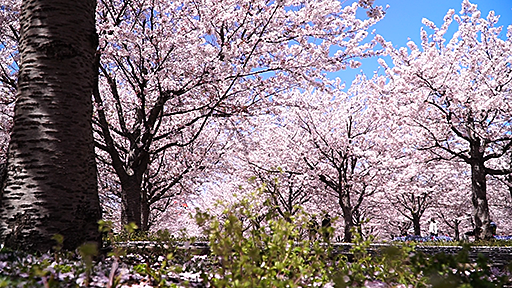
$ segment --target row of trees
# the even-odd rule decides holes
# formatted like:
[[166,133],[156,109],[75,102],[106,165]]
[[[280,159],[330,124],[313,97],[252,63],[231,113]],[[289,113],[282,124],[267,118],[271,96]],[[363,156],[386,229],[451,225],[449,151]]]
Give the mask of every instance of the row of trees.
[[[423,22],[431,32],[421,31],[421,43],[409,42],[407,47],[397,49],[380,37],[376,37],[392,64],[383,59],[379,61],[385,72],[367,80],[363,75],[355,80],[347,92],[338,89],[328,92],[317,89],[290,92],[275,98],[276,110],[268,115],[256,117],[238,125],[249,135],[237,152],[241,167],[245,167],[244,179],[257,174],[261,183],[266,183],[268,196],[283,210],[294,215],[293,205],[309,206],[312,212],[336,211],[342,221],[345,241],[351,239],[350,228],[366,226],[367,230],[384,236],[406,233],[410,227],[417,236],[421,233],[421,225],[433,217],[443,221],[443,230],[457,237],[461,231],[475,230],[477,239],[491,238],[492,234],[491,221],[499,222],[503,233],[509,233],[510,197],[511,150],[512,144],[510,99],[512,91],[511,37],[510,29],[505,36],[501,27],[495,27],[499,17],[491,13],[484,19],[474,5],[464,0],[459,16],[452,9],[447,13],[440,28],[427,20]],[[444,36],[453,21],[459,30],[448,40]]]
[[[187,179],[196,178],[224,153],[218,137],[225,128],[212,120],[253,114],[267,106],[270,98],[294,87],[325,86],[329,82],[324,73],[355,65],[352,57],[370,57],[375,43],[361,44],[368,34],[367,29],[381,18],[378,9],[368,6],[373,16],[363,21],[356,17],[357,3],[343,8],[338,1],[305,2],[285,1],[230,1],[220,5],[215,1],[184,1],[174,2],[156,1],[98,1],[90,1],[86,15],[91,18],[90,8],[96,11],[96,34],[84,25],[90,44],[66,38],[60,34],[73,33],[63,28],[55,33],[47,22],[33,29],[50,29],[49,34],[42,34],[49,44],[34,47],[35,53],[47,53],[56,63],[63,58],[78,59],[76,46],[88,45],[96,52],[85,61],[94,68],[92,78],[84,82],[93,87],[74,87],[92,96],[94,107],[92,122],[101,186],[109,190],[102,193],[108,200],[110,191],[121,200],[121,223],[133,222],[143,229],[148,229],[151,206],[162,206],[162,200],[187,191]],[[18,91],[8,163],[8,174],[2,201],[2,240],[9,245],[22,245],[41,239],[34,248],[39,250],[51,247],[53,233],[71,228],[60,221],[48,220],[62,226],[47,232],[30,233],[34,227],[47,226],[32,219],[46,219],[60,207],[79,202],[72,199],[83,192],[95,199],[96,192],[76,187],[60,190],[41,187],[39,182],[24,181],[25,188],[13,183],[18,178],[37,177],[38,172],[29,172],[38,156],[24,152],[14,153],[17,131],[27,125],[17,118],[25,105]],[[39,63],[42,59],[30,59],[22,44],[35,38],[23,25],[31,20],[23,17],[37,14],[38,20],[48,17],[58,25],[68,27],[61,19],[73,19],[74,13],[52,7],[68,7],[73,1],[20,1],[9,1],[2,5],[2,80],[6,99],[15,98],[10,94],[16,89],[21,90],[25,63]],[[91,125],[90,112],[84,113],[85,119],[76,119],[79,110],[90,111],[90,97],[81,105],[56,100],[43,90],[40,95],[58,109],[67,110],[49,112],[88,129]],[[79,174],[95,184],[97,176],[80,172],[58,162],[42,163],[45,176],[57,182],[73,179],[67,174]],[[63,89],[69,86],[59,78],[65,73],[75,74],[74,68],[61,65],[58,70],[41,67],[40,73],[52,75]],[[78,145],[63,142],[63,147],[45,147],[47,154],[57,154],[62,149],[68,149],[79,155],[89,155]],[[70,198],[43,208],[41,204],[41,194],[59,197],[66,193]],[[55,129],[54,122],[44,120],[34,130]],[[56,173],[55,166],[65,169],[64,180],[45,175]],[[75,241],[72,233],[65,233],[66,247],[73,247]],[[76,138],[85,137],[72,124],[66,128],[77,132]],[[45,138],[39,133],[32,133],[30,141]],[[27,98],[32,99],[35,92],[26,88]],[[94,225],[99,216],[85,218]],[[28,122],[40,114],[27,116]],[[17,201],[20,195],[31,198]],[[31,152],[34,145],[24,145]],[[78,20],[76,30],[84,24]],[[70,91],[62,91],[62,96],[69,95]],[[18,176],[17,170],[28,171]],[[10,129],[8,121],[3,127]],[[64,160],[76,165],[76,161]],[[75,217],[66,217],[72,222]],[[46,14],[50,10],[56,14]],[[331,50],[337,51],[333,57]]]
[[[482,19],[475,6],[464,0],[460,16],[450,11],[440,29],[429,21],[424,22],[433,32],[422,31],[422,46],[410,42],[407,48],[396,49],[378,35],[367,42],[368,29],[385,14],[369,0],[342,7],[339,1],[223,1],[221,6],[217,1],[98,1],[96,9],[96,32],[85,29],[83,43],[62,37],[66,32],[50,29],[43,45],[27,26],[33,13],[54,19],[60,30],[64,19],[74,20],[74,16],[59,18],[63,10],[56,9],[56,15],[49,15],[38,5],[63,5],[65,1],[23,1],[22,17],[18,23],[19,1],[11,1],[0,7],[2,97],[6,114],[13,108],[13,98],[17,98],[13,129],[9,116],[4,118],[3,131],[12,131],[7,180],[2,196],[2,242],[13,246],[36,242],[34,249],[50,249],[54,233],[64,234],[70,248],[94,236],[77,237],[71,227],[91,226],[91,232],[100,216],[97,200],[96,171],[104,213],[119,210],[121,223],[133,222],[146,231],[158,220],[178,229],[184,226],[170,211],[188,196],[191,204],[204,209],[220,198],[229,201],[234,189],[266,185],[265,194],[285,220],[297,212],[296,204],[318,214],[329,211],[340,216],[346,241],[350,241],[352,226],[382,235],[399,234],[411,222],[416,234],[420,233],[424,215],[437,215],[458,232],[471,199],[477,238],[490,238],[491,214],[495,219],[510,208],[506,204],[490,212],[488,199],[498,199],[507,188],[511,153],[509,100],[512,86],[511,35],[503,36],[494,14]],[[325,73],[360,66],[354,59],[379,55],[387,55],[394,65],[380,61],[386,72],[370,79],[360,76],[345,93],[341,83],[327,78]],[[79,68],[62,64],[62,59],[76,59],[83,54],[88,55],[82,68],[89,80],[78,81],[64,72]],[[81,90],[80,105],[70,100],[75,91],[50,92],[54,86]],[[448,42],[443,36],[454,19],[460,28]],[[26,66],[41,69],[34,73],[53,77],[25,77]],[[35,43],[34,52],[44,58],[31,58],[24,42]],[[54,69],[38,63],[49,57],[58,64]],[[96,163],[78,157],[90,157],[92,144],[96,147]],[[80,130],[69,123],[91,130],[89,142]],[[361,6],[369,16],[361,20],[355,15]],[[95,49],[79,53],[75,50],[86,44]],[[46,89],[40,90],[30,86],[39,81]],[[87,173],[74,169],[83,162]],[[378,43],[384,48],[377,53],[373,49]],[[38,139],[54,139],[58,145]],[[68,222],[51,218],[57,214]],[[487,185],[494,189],[488,198]],[[67,159],[55,161],[62,153]],[[80,218],[89,224],[77,225]],[[36,153],[47,153],[48,160]],[[66,85],[60,77],[72,82]],[[77,216],[64,215],[63,210]]]

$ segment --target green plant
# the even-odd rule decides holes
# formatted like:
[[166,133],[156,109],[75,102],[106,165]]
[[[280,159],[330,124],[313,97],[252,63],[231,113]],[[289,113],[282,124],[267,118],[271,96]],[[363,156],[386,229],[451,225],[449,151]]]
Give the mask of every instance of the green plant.
[[[296,216],[283,219],[272,213],[273,207],[267,206],[267,217],[261,223],[261,215],[255,216],[270,203],[256,206],[254,199],[249,199],[227,207],[219,218],[205,213],[197,213],[198,223],[202,224],[209,236],[211,255],[195,256],[193,250],[178,248],[178,240],[165,230],[150,235],[151,239],[159,239],[156,248],[139,250],[130,254],[124,249],[115,247],[105,258],[97,257],[97,247],[92,244],[83,245],[77,251],[81,257],[72,252],[66,252],[59,248],[63,241],[62,237],[56,236],[55,253],[36,255],[0,248],[0,287],[101,287],[114,288],[124,284],[132,284],[144,279],[155,287],[175,287],[187,285],[187,281],[177,278],[177,274],[187,272],[192,282],[200,272],[204,282],[211,287],[321,287],[328,283],[337,287],[394,287],[401,284],[406,287],[503,287],[510,282],[510,269],[491,267],[484,256],[480,256],[476,260],[469,257],[470,246],[466,244],[457,255],[441,254],[429,255],[416,251],[416,243],[407,243],[376,249],[372,237],[365,239],[354,230],[354,242],[348,254],[342,255],[329,243],[311,240],[319,237],[303,237],[303,232],[307,230],[309,216],[301,210]],[[117,273],[120,265],[127,268],[128,273]],[[261,225],[251,226],[246,224],[259,219]],[[323,236],[325,231],[332,235],[333,229],[317,231]],[[195,241],[181,237],[180,241]],[[104,226],[107,233],[112,233]]]
[[85,282],[85,286],[88,286],[90,281],[92,269],[93,269],[93,257],[97,256],[98,254],[98,250],[97,243],[93,242],[89,242],[82,245],[78,248],[79,253],[82,258],[82,260],[85,264],[85,269],[86,275]]
[[366,240],[354,227],[352,231],[353,239],[353,243],[346,260],[336,267],[332,276],[332,280],[335,284],[335,287],[365,287],[371,283],[385,283],[391,285],[400,284],[411,285],[414,287],[422,287],[421,283],[426,281],[415,274],[411,274],[411,267],[409,266],[408,257],[414,253],[414,246],[407,244],[403,246],[386,246],[381,249],[377,249],[370,247],[374,238],[370,235]]
[[204,271],[202,276],[205,282],[214,287],[310,287],[322,285],[330,281],[330,275],[338,260],[334,255],[331,244],[301,239],[300,231],[306,229],[303,223],[307,223],[308,215],[304,214],[286,220],[282,218],[269,216],[267,220],[267,225],[246,230],[240,218],[255,222],[257,216],[251,211],[255,210],[248,199],[243,201],[226,209],[223,214],[223,221],[207,213],[197,213],[196,219],[199,225],[202,225],[209,236],[210,249],[214,259],[214,264],[211,271]]
[[462,250],[455,255],[451,255],[443,253],[432,255],[427,255],[418,253],[410,257],[412,273],[420,273],[427,277],[429,285],[434,288],[455,287],[503,287],[504,284],[510,284],[508,273],[499,273],[502,275],[495,275],[492,270],[486,258],[479,254],[475,262],[469,258],[470,244],[464,244]]

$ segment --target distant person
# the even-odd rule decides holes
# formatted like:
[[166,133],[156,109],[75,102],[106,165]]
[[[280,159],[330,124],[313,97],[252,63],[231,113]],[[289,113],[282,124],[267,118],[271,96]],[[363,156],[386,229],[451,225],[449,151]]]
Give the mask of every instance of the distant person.
[[309,240],[311,241],[315,241],[317,240],[317,236],[318,230],[319,229],[317,220],[315,215],[313,215],[309,222],[308,228],[309,232]]
[[493,221],[490,222],[490,224],[493,237],[494,235],[498,235],[496,234],[497,228],[497,224]]
[[331,226],[331,218],[329,214],[327,213],[326,213],[323,218],[322,221],[322,230],[324,234],[324,241],[328,242],[330,239],[330,234],[329,230]]
[[430,236],[437,237],[438,235],[438,230],[437,223],[435,219],[436,218],[431,218],[431,219],[429,227],[429,232]]

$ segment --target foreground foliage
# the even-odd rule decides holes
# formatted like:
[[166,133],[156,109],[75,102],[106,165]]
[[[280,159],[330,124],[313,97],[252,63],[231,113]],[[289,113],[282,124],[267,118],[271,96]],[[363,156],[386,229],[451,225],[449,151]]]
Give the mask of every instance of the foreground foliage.
[[135,232],[132,226],[127,226],[124,236],[113,235],[104,221],[100,226],[107,238],[118,240],[134,239],[139,240],[152,239],[152,249],[118,248],[114,242],[111,251],[100,256],[95,246],[83,245],[75,253],[61,251],[63,237],[54,237],[57,243],[52,254],[31,255],[5,249],[0,250],[0,287],[310,287],[501,287],[510,281],[509,267],[492,267],[483,256],[474,261],[469,258],[469,244],[457,255],[438,254],[431,257],[415,250],[414,242],[385,247],[377,252],[371,252],[370,245],[373,239],[364,239],[354,230],[354,242],[349,254],[337,250],[328,240],[333,231],[330,227],[316,231],[308,231],[307,222],[309,215],[302,213],[287,219],[269,213],[261,225],[245,225],[256,221],[254,210],[248,200],[228,207],[220,218],[205,213],[198,213],[197,220],[208,234],[210,254],[205,255],[204,251],[192,248],[189,241],[175,239],[165,230],[146,237]]

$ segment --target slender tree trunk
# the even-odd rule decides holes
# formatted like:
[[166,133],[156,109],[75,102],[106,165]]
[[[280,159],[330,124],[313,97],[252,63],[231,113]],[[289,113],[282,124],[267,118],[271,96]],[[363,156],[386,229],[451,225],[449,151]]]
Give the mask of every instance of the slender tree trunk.
[[20,21],[21,25],[19,50],[21,58],[13,129],[8,154],[7,178],[1,200],[0,221],[0,240],[8,247],[26,250],[48,251],[56,244],[52,237],[56,234],[64,235],[64,249],[74,249],[86,241],[102,242],[96,222],[101,218],[97,187],[96,169],[91,121],[92,113],[91,99],[94,75],[94,58],[98,40],[95,31],[95,0],[23,0]]
[[456,219],[454,221],[454,230],[455,236],[454,234],[455,241],[459,241],[460,239],[460,232],[459,227],[460,221]]
[[510,174],[506,176],[506,180],[508,183],[507,182],[508,186],[509,194],[511,198],[512,201],[512,174]]
[[141,214],[142,218],[141,223],[141,230],[144,231],[148,231],[149,229],[150,206],[150,204],[148,201],[146,192],[144,192],[142,193],[141,210]]

